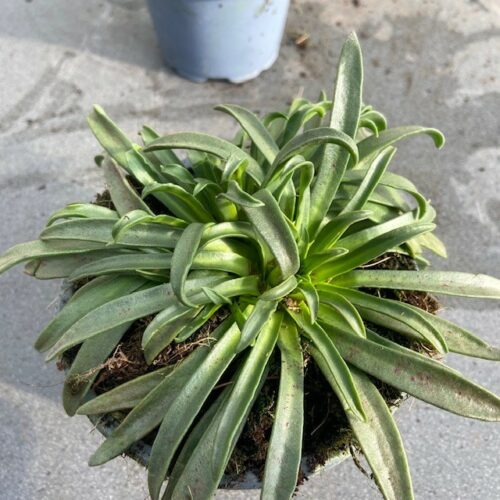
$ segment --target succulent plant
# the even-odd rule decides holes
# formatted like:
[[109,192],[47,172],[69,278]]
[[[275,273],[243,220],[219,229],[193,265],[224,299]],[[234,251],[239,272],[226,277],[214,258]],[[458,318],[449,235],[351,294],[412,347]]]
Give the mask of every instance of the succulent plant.
[[[52,214],[39,240],[15,246],[0,257],[0,271],[27,260],[27,272],[40,279],[63,278],[81,284],[70,300],[41,333],[35,345],[52,359],[79,345],[67,380],[103,364],[135,320],[154,315],[141,336],[144,355],[149,364],[171,343],[187,341],[222,308],[228,312],[220,325],[181,362],[143,375],[95,398],[86,400],[95,375],[64,391],[64,405],[69,414],[103,414],[125,409],[128,415],[89,460],[91,465],[106,463],[158,427],[147,469],[151,498],[159,498],[164,480],[170,476],[163,498],[210,498],[217,488],[246,419],[266,377],[270,356],[280,359],[279,393],[263,479],[262,499],[288,499],[296,488],[302,446],[304,355],[313,357],[344,409],[356,440],[385,499],[414,498],[406,457],[392,414],[372,379],[379,380],[424,401],[454,413],[482,420],[500,420],[500,398],[429,356],[399,344],[398,339],[409,338],[438,353],[450,352],[499,361],[500,352],[463,328],[413,306],[372,293],[373,289],[401,290],[500,299],[500,281],[489,276],[427,270],[423,247],[445,256],[444,246],[433,233],[435,210],[408,179],[387,170],[397,141],[418,134],[428,134],[440,148],[445,139],[436,129],[412,126],[388,128],[384,116],[362,102],[362,58],[356,35],[351,35],[343,46],[332,103],[323,94],[317,103],[295,98],[287,112],[269,113],[262,121],[245,108],[229,104],[217,108],[235,118],[242,128],[232,142],[200,133],[176,133],[161,137],[148,126],[141,130],[143,146],[132,143],[98,106],[87,120],[105,152],[96,158],[104,173],[112,202],[109,208],[91,203],[70,205]],[[370,268],[374,260],[390,252],[406,254],[419,262],[421,270],[383,270]],[[208,407],[215,388],[223,377],[230,381]],[[375,332],[370,324],[395,333],[390,339]],[[182,161],[174,151],[189,151]]]

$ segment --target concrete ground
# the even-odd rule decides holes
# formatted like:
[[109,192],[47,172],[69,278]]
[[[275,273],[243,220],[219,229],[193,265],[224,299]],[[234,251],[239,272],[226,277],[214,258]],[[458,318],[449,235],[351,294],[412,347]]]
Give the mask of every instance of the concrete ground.
[[[424,137],[402,145],[394,167],[411,178],[433,200],[439,214],[439,233],[448,246],[450,259],[435,264],[443,269],[456,269],[500,275],[500,120],[500,5],[497,0],[449,0],[409,2],[390,0],[314,0],[293,2],[281,56],[274,67],[252,82],[238,86],[220,82],[198,85],[183,80],[164,68],[143,0],[88,0],[82,1],[0,0],[0,250],[37,236],[50,212],[68,202],[90,199],[102,186],[102,179],[91,158],[99,149],[84,122],[92,103],[100,103],[121,126],[133,134],[145,121],[165,132],[190,129],[230,135],[234,125],[230,119],[211,110],[219,102],[237,103],[261,112],[278,108],[298,92],[314,98],[322,87],[329,89],[342,39],[349,30],[356,29],[363,45],[366,71],[365,101],[386,112],[391,124],[426,124],[441,128],[448,138],[446,148],[438,153]],[[85,462],[101,440],[84,418],[66,418],[60,405],[61,375],[30,347],[34,338],[53,313],[59,284],[32,281],[16,268],[0,279],[1,310],[0,389],[0,497],[4,500],[78,500],[117,499],[144,500],[147,496],[144,470],[121,458],[99,468],[88,468]],[[463,419],[415,401],[396,415],[408,450],[417,499],[500,499],[500,426]],[[374,485],[349,461],[306,482],[297,498],[378,499]],[[447,316],[498,344],[499,304],[476,300],[445,300]],[[500,394],[499,367],[489,362],[449,356],[449,363]],[[258,498],[256,492],[221,492],[217,499]],[[290,39],[304,32],[311,34],[307,49],[297,49]]]

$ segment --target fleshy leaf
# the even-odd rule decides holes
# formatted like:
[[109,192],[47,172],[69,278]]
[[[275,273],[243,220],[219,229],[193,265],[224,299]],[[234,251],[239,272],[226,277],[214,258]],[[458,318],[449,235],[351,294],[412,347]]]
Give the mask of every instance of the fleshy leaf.
[[250,208],[260,207],[265,206],[263,202],[255,198],[243,190],[241,188],[237,182],[231,179],[228,184],[228,188],[226,192],[220,194],[219,197],[223,197],[235,203],[240,206]]
[[309,253],[311,254],[321,252],[333,246],[342,236],[347,229],[352,225],[368,218],[372,215],[372,212],[367,210],[360,210],[339,215],[333,218],[332,220],[322,227],[319,233],[312,243]]
[[226,161],[231,157],[235,157],[241,160],[248,159],[248,165],[247,172],[251,175],[253,179],[259,183],[263,180],[264,176],[261,166],[251,157],[236,146],[225,140],[205,134],[199,133],[186,133],[182,132],[158,138],[149,144],[144,150],[145,152],[167,149],[182,149],[202,151],[212,154]]
[[[67,221],[48,227],[41,233],[40,238],[44,241],[51,242],[55,240],[76,240],[81,248],[85,250],[85,244],[93,242],[101,244],[101,248],[105,245],[111,245],[115,243],[112,233],[115,221],[107,219],[77,219]],[[167,229],[158,224],[142,224],[130,228],[116,244],[121,246],[142,247],[156,247],[173,248],[180,237],[181,232],[177,229]],[[98,246],[94,244],[94,249]]]
[[253,225],[255,229],[265,242],[276,259],[281,272],[282,281],[298,271],[300,264],[298,249],[296,243],[288,225],[276,201],[270,193],[270,192],[264,189],[256,193],[254,197],[263,202],[265,206],[261,207],[249,208],[244,209],[250,221]]
[[[430,323],[426,319],[421,313],[419,309],[415,308],[396,300],[380,298],[363,292],[342,288],[337,288],[338,292],[354,304],[358,309],[362,317],[367,320],[400,333],[409,335],[421,341],[430,344],[433,348],[442,353],[448,352],[448,348],[445,340],[439,331]],[[330,294],[330,289],[324,293]],[[329,285],[324,285],[325,288]],[[321,287],[320,290],[325,289]]]
[[200,223],[192,223],[184,230],[174,250],[172,258],[172,266],[170,278],[170,282],[175,295],[184,304],[188,306],[194,305],[188,299],[184,289],[186,280],[193,261],[200,245],[205,227],[205,225]]
[[332,378],[335,382],[334,391],[339,394],[347,402],[349,410],[355,417],[364,420],[365,418],[364,411],[360,399],[348,368],[341,356],[334,342],[330,338],[319,324],[312,325],[302,319],[300,314],[295,313],[288,310],[289,315],[295,320],[297,324],[311,339],[313,343],[325,359]]
[[[70,281],[76,281],[91,276],[98,276],[108,274],[127,272],[133,272],[139,270],[167,270],[171,268],[172,262],[172,253],[126,253],[124,254],[107,256],[88,263],[76,268],[69,278]],[[195,257],[191,266],[192,269],[217,270],[225,271],[241,275],[246,275],[250,273],[250,264],[249,260],[235,253],[229,252],[205,251],[199,251]]]
[[418,126],[404,126],[400,127],[387,129],[381,132],[378,137],[374,136],[371,136],[358,143],[359,155],[360,161],[358,165],[361,168],[366,167],[363,162],[367,161],[368,157],[374,153],[381,151],[399,141],[418,134],[425,134],[430,136],[433,140],[437,148],[441,148],[444,144],[445,140],[443,134],[439,131],[435,129]]
[[115,279],[108,277],[104,277],[93,280],[83,286],[72,295],[71,299],[51,321],[43,329],[35,343],[35,348],[40,351],[45,351],[51,348],[65,333],[68,329],[87,314],[97,308],[111,301],[121,297],[127,296],[137,290],[147,282],[142,277],[126,276],[121,276]]
[[341,213],[347,213],[363,209],[366,203],[375,189],[395,153],[395,148],[389,147],[380,152],[379,154],[375,155],[363,179],[354,195],[343,209]]
[[[351,416],[351,412],[346,411],[347,418],[357,440],[374,474],[378,486],[386,500],[414,499],[408,463],[402,440],[390,411],[384,399],[374,385],[364,373],[350,366],[351,373],[359,393],[367,417],[365,422]],[[311,353],[330,384],[335,385],[330,373],[325,359],[317,349],[310,348]],[[345,400],[340,401],[345,410],[349,407]]]
[[[331,127],[342,131],[352,138],[356,137],[362,101],[363,67],[361,49],[356,35],[351,33],[343,46],[337,71],[337,75],[333,100],[333,108],[330,123]],[[309,233],[311,237],[315,235],[319,226],[327,213],[336,194],[345,172],[350,158],[348,151],[342,147],[331,144],[324,147],[321,151],[318,159],[319,163],[318,174],[312,192],[312,197],[316,202],[311,208]],[[356,154],[352,159],[353,164],[357,161]]]
[[190,222],[213,222],[213,218],[211,215],[193,195],[181,187],[171,183],[164,184],[152,183],[145,187],[142,193],[143,198],[149,195],[160,193],[164,196],[160,199],[173,214],[180,218]]
[[401,271],[379,270],[356,270],[337,278],[336,282],[339,286],[388,288],[400,290],[410,290],[461,296],[483,298],[500,299],[500,280],[486,275],[444,271]]
[[117,220],[118,216],[117,212],[108,208],[92,204],[73,203],[68,205],[62,209],[55,212],[50,216],[47,222],[48,226],[58,220],[68,218],[108,218],[113,220]]
[[435,224],[422,224],[416,223],[405,227],[397,228],[379,236],[335,260],[330,264],[315,272],[316,279],[320,280],[331,279],[369,262],[373,259],[416,236],[430,231],[435,228]]
[[395,387],[435,406],[460,415],[481,420],[494,421],[500,421],[500,398],[476,384],[466,379],[456,371],[438,362],[403,347],[391,348],[366,339],[361,338],[336,329],[330,332],[330,336],[334,341],[343,358],[363,371]]
[[109,331],[104,335],[89,340],[83,343],[71,365],[66,376],[63,392],[62,400],[64,409],[69,416],[73,416],[91,388],[94,381],[99,374],[103,365],[115,348],[132,323],[127,323]]
[[309,280],[302,280],[299,287],[298,286],[298,290],[302,295],[307,305],[310,315],[311,322],[314,323],[317,317],[319,306],[319,298],[318,293],[313,283]]
[[297,330],[291,322],[283,321],[279,332],[278,343],[281,354],[280,384],[274,421],[267,454],[261,496],[263,500],[287,499],[292,497],[296,487],[301,457],[304,414],[303,403],[303,378],[304,374],[302,350]]
[[320,128],[308,130],[290,140],[280,151],[276,157],[274,162],[271,167],[269,177],[272,175],[277,168],[295,155],[299,155],[312,146],[320,146],[326,144],[335,144],[345,149],[354,159],[355,162],[358,157],[357,147],[354,141],[346,134],[333,128],[327,127],[320,127]]
[[170,372],[174,369],[175,365],[169,365],[133,379],[118,386],[90,400],[78,408],[76,413],[80,415],[93,415],[109,413],[120,410],[126,410],[131,409],[138,405],[145,397],[161,383]]
[[222,111],[232,116],[238,121],[249,137],[270,164],[272,164],[278,152],[278,148],[274,140],[260,120],[250,111],[240,106],[234,105],[220,105],[215,107],[216,110]]
[[104,248],[102,243],[91,241],[44,241],[37,240],[19,244],[12,247],[0,256],[0,274],[12,267],[27,260],[48,257],[52,257],[77,254],[84,254],[91,251]]
[[[211,350],[210,345],[200,345],[187,357],[163,378],[162,382],[143,399],[126,417],[117,429],[103,442],[90,459],[89,464],[93,466],[102,464],[112,459],[122,453],[132,444],[146,435],[161,423],[167,410],[175,400],[182,389],[188,382],[198,367],[207,357]],[[210,335],[216,340],[220,339],[232,326],[231,321],[225,321]]]
[[240,343],[238,347],[238,351],[241,351],[251,344],[263,329],[273,315],[278,305],[278,301],[262,300],[263,299],[257,301],[256,305],[250,314],[243,327],[242,330]]
[[184,386],[179,392],[171,405],[167,408],[153,445],[148,465],[148,480],[149,490],[152,500],[157,500],[164,480],[175,452],[209,394],[236,354],[236,348],[240,339],[240,331],[234,323],[215,345],[206,358],[196,369]]
[[106,183],[112,201],[119,215],[122,216],[135,210],[142,210],[152,215],[152,212],[146,203],[140,197],[131,186],[120,168],[111,159],[106,158],[102,165],[103,170]]

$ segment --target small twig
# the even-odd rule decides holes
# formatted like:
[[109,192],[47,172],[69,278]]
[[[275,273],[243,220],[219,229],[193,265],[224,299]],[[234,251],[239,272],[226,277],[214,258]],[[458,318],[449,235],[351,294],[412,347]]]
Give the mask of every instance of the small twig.
[[361,266],[360,267],[364,269],[365,268],[367,268],[375,266],[380,264],[392,258],[392,256],[388,256],[378,261]]
[[214,389],[215,390],[225,387],[234,383],[234,381],[227,381],[229,382],[222,383],[215,386]]
[[294,42],[297,47],[301,49],[305,49],[307,46],[310,40],[310,34],[306,32],[305,32],[298,35],[300,36],[295,37]]
[[102,418],[99,418],[93,426],[89,431],[89,434],[93,433],[97,428],[97,427],[100,423],[102,420]]
[[330,397],[328,394],[327,405],[327,411],[324,418],[319,424],[310,434],[310,436],[312,436],[324,425],[327,420],[330,413]]
[[46,307],[47,310],[51,309],[59,300],[59,295],[55,297],[54,298]]

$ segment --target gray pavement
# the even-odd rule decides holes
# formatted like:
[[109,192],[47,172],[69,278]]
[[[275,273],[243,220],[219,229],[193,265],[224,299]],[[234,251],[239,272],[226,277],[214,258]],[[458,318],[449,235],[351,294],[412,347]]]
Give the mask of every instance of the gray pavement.
[[[186,82],[163,67],[147,12],[141,0],[86,0],[81,2],[28,0],[0,0],[0,249],[36,237],[50,211],[70,201],[88,200],[103,184],[91,158],[99,149],[86,127],[85,116],[93,103],[100,103],[122,127],[133,134],[145,121],[165,132],[191,129],[229,135],[234,128],[230,119],[211,110],[219,102],[235,102],[261,112],[279,107],[299,91],[314,98],[320,89],[329,87],[342,40],[347,32],[356,28],[363,45],[366,67],[365,100],[385,112],[392,124],[424,124],[440,127],[449,139],[444,150],[436,152],[425,137],[403,144],[394,165],[434,201],[439,213],[439,233],[449,248],[449,260],[436,263],[439,267],[500,275],[500,119],[500,5],[497,0],[449,0],[409,2],[390,0],[314,0],[293,2],[280,61],[257,80],[238,86],[219,82],[201,85]],[[0,430],[0,499],[5,500],[47,500],[146,499],[145,475],[139,466],[120,458],[100,468],[87,468],[86,461],[101,439],[84,418],[66,418],[60,405],[61,375],[31,348],[32,341],[53,312],[59,284],[33,281],[16,268],[0,278]],[[500,499],[500,426],[463,419],[414,401],[396,415],[408,450],[417,499]],[[297,498],[379,499],[375,488],[349,461],[306,482]],[[498,344],[499,304],[475,300],[445,300],[447,316]],[[500,394],[500,369],[492,363],[450,356],[449,363]],[[307,31],[312,37],[306,50],[297,50],[289,37]],[[256,492],[220,492],[218,499],[259,498]]]

